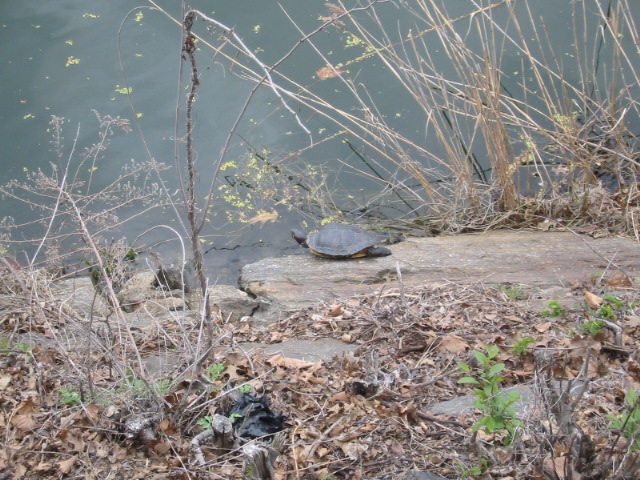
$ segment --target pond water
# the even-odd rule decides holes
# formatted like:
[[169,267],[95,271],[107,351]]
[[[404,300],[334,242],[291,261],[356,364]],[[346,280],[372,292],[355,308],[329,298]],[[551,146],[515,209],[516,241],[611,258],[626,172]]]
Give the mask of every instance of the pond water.
[[[380,181],[393,177],[407,183],[399,171],[380,166],[380,149],[345,132],[350,126],[338,125],[323,114],[335,108],[362,118],[362,109],[344,82],[331,71],[321,70],[327,63],[348,65],[341,70],[342,79],[352,79],[359,95],[375,104],[376,114],[416,145],[429,145],[434,159],[444,155],[425,123],[424,113],[380,58],[369,55],[349,23],[331,25],[300,43],[301,36],[311,33],[341,9],[321,1],[282,0],[277,2],[193,0],[190,6],[230,27],[265,65],[271,65],[297,46],[273,73],[276,81],[291,93],[308,92],[332,104],[315,110],[282,92],[287,103],[312,135],[308,135],[269,87],[258,88],[236,129],[224,161],[232,163],[218,177],[214,198],[204,229],[207,270],[212,282],[235,283],[240,266],[262,258],[301,251],[289,235],[290,227],[316,223],[325,206],[299,193],[325,189],[333,193],[331,201],[352,220],[367,216],[423,215],[425,210],[410,201],[386,203]],[[13,179],[23,180],[38,169],[49,172],[52,164],[64,165],[70,157],[72,167],[91,180],[91,194],[105,188],[121,175],[123,167],[153,159],[170,167],[161,175],[168,192],[176,192],[180,184],[174,161],[177,104],[183,111],[188,88],[188,63],[180,84],[180,2],[172,0],[140,1],[25,0],[0,4],[0,100],[1,184]],[[607,9],[608,1],[592,1],[581,18],[569,2],[523,1],[509,2],[444,1],[441,6],[471,50],[479,51],[480,37],[473,23],[476,15],[489,14],[508,34],[496,39],[503,73],[502,88],[520,96],[524,62],[521,50],[507,40],[516,31],[509,14],[536,19],[534,23],[522,21],[522,38],[545,38],[531,44],[541,58],[550,54],[540,44],[553,46],[562,62],[556,73],[568,83],[579,87],[581,76],[574,56],[574,28],[595,33],[600,23],[597,11]],[[194,107],[194,143],[200,199],[206,194],[227,137],[255,84],[242,65],[262,73],[256,64],[227,46],[217,53],[204,42],[217,46],[224,44],[223,32],[199,20],[194,30],[201,38],[196,53],[200,82]],[[456,68],[434,32],[426,32],[425,23],[416,12],[417,1],[377,2],[374,11],[385,27],[389,42],[410,51],[409,35],[422,32],[416,39],[432,46],[429,59],[443,77],[457,78]],[[155,208],[118,228],[106,228],[100,235],[105,239],[122,238],[142,244],[168,241],[155,249],[171,261],[179,261],[179,245],[170,229],[151,229],[163,224],[183,235],[184,213]],[[41,213],[24,203],[8,198],[0,206],[0,219],[8,216],[23,226],[12,234],[25,242],[14,247],[33,256],[45,227],[29,223]],[[129,118],[133,131],[127,134],[116,129],[97,164],[82,164],[84,149],[99,142],[99,124],[94,110],[102,116]],[[52,140],[51,115],[65,117],[63,154],[58,160]],[[363,9],[356,16],[367,31],[378,31],[370,9]],[[602,71],[595,74],[605,88],[612,64],[603,60]],[[485,166],[486,146],[472,145],[481,166]],[[120,214],[120,219],[141,210],[135,205]],[[51,208],[55,197],[36,200]],[[265,158],[272,176],[265,180]],[[535,103],[535,94],[521,99]],[[153,173],[146,183],[159,182]],[[639,95],[635,84],[628,95]],[[631,36],[619,40],[633,45]],[[635,46],[633,63],[639,66]],[[132,109],[126,88],[131,88]],[[183,119],[178,134],[184,135]],[[596,49],[590,38],[585,43]],[[71,151],[78,131],[77,146]]]

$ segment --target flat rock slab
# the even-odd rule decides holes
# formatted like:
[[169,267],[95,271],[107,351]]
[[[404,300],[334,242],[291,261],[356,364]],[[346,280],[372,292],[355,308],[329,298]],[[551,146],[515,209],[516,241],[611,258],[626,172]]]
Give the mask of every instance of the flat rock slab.
[[489,284],[506,283],[524,284],[542,289],[570,286],[571,282],[584,280],[607,269],[612,273],[620,266],[631,279],[640,278],[640,245],[633,240],[625,238],[603,238],[597,239],[568,232],[533,232],[504,230],[478,234],[409,239],[390,247],[394,254],[388,257],[341,260],[332,260],[315,257],[305,250],[298,255],[267,259],[243,267],[241,274],[241,287],[260,301],[260,309],[254,313],[254,319],[261,321],[274,321],[287,316],[289,312],[323,302],[330,303],[339,298],[379,292],[382,287],[391,288],[399,286],[397,271],[401,271],[403,285],[429,284],[446,281],[466,283],[485,282]]
[[329,361],[333,358],[349,352],[354,352],[359,345],[346,343],[336,339],[328,338],[321,338],[317,340],[292,339],[274,344],[265,344],[253,342],[240,344],[240,347],[247,349],[259,349],[267,356],[279,354],[287,358],[293,358],[311,362],[324,361]]

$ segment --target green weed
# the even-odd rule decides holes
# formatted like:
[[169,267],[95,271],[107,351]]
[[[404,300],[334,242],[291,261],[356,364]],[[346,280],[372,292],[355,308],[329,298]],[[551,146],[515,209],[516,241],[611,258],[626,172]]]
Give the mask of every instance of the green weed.
[[204,429],[208,429],[212,427],[211,426],[213,420],[213,416],[210,415],[202,417],[196,423]]
[[517,355],[523,355],[527,348],[529,344],[536,342],[533,338],[529,337],[525,337],[517,341],[515,345],[512,348],[512,352]]
[[225,366],[223,363],[213,363],[206,368],[204,374],[205,378],[211,382],[215,382],[222,376]]
[[565,311],[559,302],[554,300],[555,301],[550,301],[546,302],[548,309],[541,312],[541,316],[546,317],[559,317],[564,315]]
[[503,293],[509,298],[513,300],[518,300],[525,299],[527,296],[525,292],[526,285],[522,284],[514,285],[502,284],[497,286],[498,290]]
[[589,333],[593,337],[597,336],[601,332],[601,328],[604,323],[603,321],[595,320],[590,320],[581,324],[579,328],[580,331]]
[[515,437],[517,428],[523,424],[515,416],[515,410],[513,406],[519,397],[515,390],[508,393],[501,392],[500,385],[504,378],[499,374],[505,369],[505,364],[492,362],[499,353],[498,346],[493,345],[484,352],[474,351],[473,353],[480,367],[473,368],[465,362],[456,362],[466,376],[457,381],[462,384],[478,385],[473,394],[477,397],[473,406],[486,413],[472,425],[472,431],[482,430],[486,433],[495,435],[508,434],[501,440],[504,445],[510,444]]
[[632,388],[627,393],[625,397],[625,403],[627,406],[620,416],[609,414],[605,417],[611,421],[608,427],[620,431],[623,437],[630,440],[630,451],[635,452],[640,451],[640,403],[638,400],[638,392]]
[[230,415],[229,414],[229,419],[230,419],[232,423],[234,423],[238,420],[244,416],[238,413],[234,413]]
[[57,390],[60,396],[60,403],[67,405],[81,405],[81,395],[80,391],[66,387],[62,387]]

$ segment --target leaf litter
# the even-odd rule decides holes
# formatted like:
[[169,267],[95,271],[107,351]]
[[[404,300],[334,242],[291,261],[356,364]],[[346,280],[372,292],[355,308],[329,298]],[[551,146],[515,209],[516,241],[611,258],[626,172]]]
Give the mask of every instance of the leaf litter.
[[[607,415],[620,415],[628,388],[640,389],[640,367],[636,347],[640,338],[640,321],[634,305],[639,293],[617,278],[611,286],[597,287],[589,281],[574,285],[571,301],[556,318],[543,315],[534,289],[527,289],[528,298],[513,300],[498,286],[442,284],[394,290],[388,288],[374,296],[356,297],[295,312],[283,321],[263,327],[227,323],[221,326],[221,343],[209,360],[222,365],[219,375],[204,382],[185,374],[167,390],[155,388],[156,396],[138,392],[135,380],[119,391],[108,353],[95,349],[91,355],[95,363],[91,375],[94,388],[111,395],[91,394],[86,384],[70,375],[69,362],[81,365],[85,352],[47,341],[21,351],[20,332],[58,335],[78,320],[71,311],[60,317],[55,308],[42,309],[3,299],[3,347],[0,359],[0,387],[2,446],[0,450],[0,472],[12,478],[151,478],[156,479],[251,478],[239,449],[220,453],[212,445],[202,444],[203,464],[194,462],[193,439],[204,430],[200,419],[227,410],[228,391],[245,384],[267,398],[273,411],[286,415],[287,428],[272,477],[279,479],[403,479],[412,469],[450,478],[506,479],[511,478],[611,478],[613,469],[628,455],[628,442],[609,426]],[[470,429],[482,412],[473,408],[447,414],[431,412],[435,404],[474,394],[471,386],[460,384],[459,361],[473,364],[473,351],[499,346],[497,361],[505,363],[503,388],[527,386],[544,398],[559,384],[556,394],[563,396],[562,384],[581,390],[567,418],[550,411],[546,403],[535,400],[521,417],[524,425],[513,445],[502,445],[500,436]],[[359,346],[356,351],[326,362],[312,362],[237,348],[237,341],[277,343],[291,339],[320,339],[329,337]],[[622,327],[621,341],[605,326],[593,336],[582,328],[615,287],[615,297],[628,308],[612,321]],[[173,346],[180,345],[179,329],[165,328],[153,340],[146,332],[135,332],[145,356],[172,337]],[[587,451],[577,454],[569,441],[570,431],[578,431]],[[123,428],[134,417],[143,426],[139,437],[125,434]],[[519,356],[512,349],[524,338],[534,339]],[[150,417],[135,417],[145,411],[156,412]]]

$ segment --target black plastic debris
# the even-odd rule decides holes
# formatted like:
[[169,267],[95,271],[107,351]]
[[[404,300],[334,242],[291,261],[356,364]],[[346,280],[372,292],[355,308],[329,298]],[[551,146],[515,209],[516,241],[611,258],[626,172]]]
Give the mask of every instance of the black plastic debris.
[[237,436],[244,438],[251,439],[273,435],[287,427],[286,422],[287,417],[278,412],[274,412],[270,409],[268,400],[266,396],[260,398],[247,394],[243,394],[242,396],[225,415],[231,419]]

